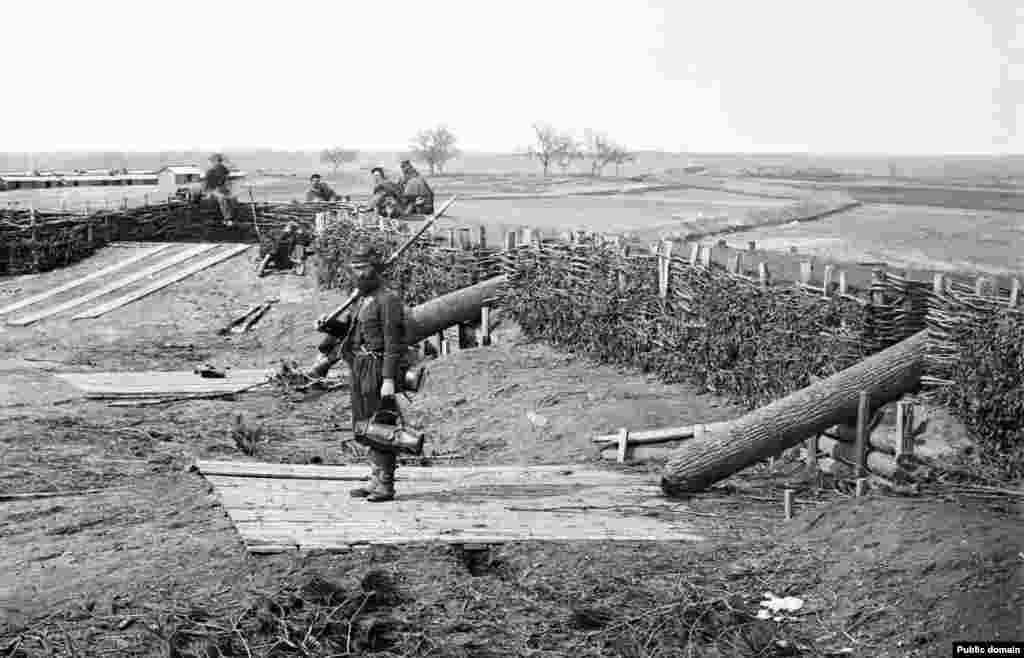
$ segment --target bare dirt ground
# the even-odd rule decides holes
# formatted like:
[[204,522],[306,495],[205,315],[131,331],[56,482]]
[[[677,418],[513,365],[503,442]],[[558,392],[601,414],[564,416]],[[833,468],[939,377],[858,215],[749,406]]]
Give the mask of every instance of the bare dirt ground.
[[[70,323],[60,317],[0,334],[0,494],[105,488],[99,493],[30,500],[0,500],[0,652],[6,656],[378,655],[383,656],[727,656],[820,655],[925,656],[946,655],[953,639],[1020,639],[1024,534],[1019,503],[1006,499],[851,497],[838,491],[805,487],[789,462],[745,472],[715,491],[688,500],[687,522],[698,524],[709,539],[703,543],[512,544],[477,553],[436,546],[381,548],[345,554],[249,556],[207,483],[186,468],[196,457],[302,463],[347,463],[354,457],[341,446],[347,419],[346,393],[298,394],[272,389],[247,392],[234,401],[192,401],[134,409],[81,400],[51,372],[160,369],[188,370],[203,360],[236,368],[272,366],[281,359],[309,363],[318,339],[312,320],[338,298],[314,289],[314,273],[253,278],[254,250],[101,318]],[[599,461],[589,437],[621,427],[652,427],[731,418],[742,410],[686,386],[657,384],[641,374],[592,364],[523,340],[506,324],[492,347],[461,351],[430,363],[427,389],[409,408],[410,422],[430,430],[429,454],[445,454],[444,464],[506,464]],[[62,272],[0,280],[0,301],[36,292],[122,257],[132,249],[114,246]],[[221,338],[215,331],[247,306],[274,296],[281,299],[249,334]],[[753,618],[765,591],[802,598],[805,607],[781,622]],[[241,455],[230,433],[239,420],[260,437],[254,456]],[[783,520],[780,489],[798,488],[796,519]]]

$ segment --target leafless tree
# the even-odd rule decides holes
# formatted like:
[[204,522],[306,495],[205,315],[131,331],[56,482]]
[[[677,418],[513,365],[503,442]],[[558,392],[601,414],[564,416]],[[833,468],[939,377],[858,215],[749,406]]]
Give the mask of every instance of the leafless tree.
[[460,151],[454,146],[457,140],[454,134],[443,124],[431,129],[420,131],[412,140],[411,158],[417,161],[427,162],[431,175],[443,173],[444,165],[450,160],[458,156]]
[[338,168],[341,164],[354,161],[358,155],[358,151],[354,150],[345,150],[340,147],[336,147],[322,150],[320,156],[320,162],[332,165],[334,174],[336,174]]
[[538,160],[542,165],[544,176],[547,176],[551,164],[570,163],[574,159],[578,158],[580,152],[576,141],[571,134],[557,131],[548,124],[537,122],[533,126],[537,142],[527,150],[527,156]]
[[586,155],[591,159],[591,173],[595,176],[600,176],[607,165],[616,164],[616,175],[618,175],[620,165],[635,160],[634,156],[625,148],[611,140],[606,134],[595,131],[587,131],[586,146]]

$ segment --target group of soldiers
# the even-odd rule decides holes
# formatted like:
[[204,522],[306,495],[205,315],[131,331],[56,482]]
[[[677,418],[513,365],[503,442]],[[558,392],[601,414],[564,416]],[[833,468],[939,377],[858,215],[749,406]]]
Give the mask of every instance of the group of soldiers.
[[[376,212],[379,216],[394,219],[415,215],[428,215],[434,212],[434,194],[428,183],[408,159],[400,163],[401,178],[397,181],[391,181],[382,167],[375,167],[370,171],[373,178],[372,194],[368,203],[362,209],[371,212]],[[342,198],[329,186],[323,182],[320,174],[313,174],[310,179],[310,186],[305,197],[307,202],[349,201],[348,197]]]
[[[371,171],[373,182],[372,194],[367,204],[357,207],[358,211],[375,213],[381,217],[393,219],[434,214],[434,193],[425,179],[407,159],[400,162],[401,178],[397,181],[390,180],[382,167],[374,167]],[[262,276],[270,269],[293,270],[300,274],[304,273],[304,255],[312,239],[291,221],[274,240],[260,264],[257,275]],[[305,194],[306,202],[350,202],[349,196],[341,197],[324,181],[319,173],[313,173],[310,178],[310,185]],[[231,226],[230,216],[225,214],[225,222]],[[227,213],[224,201],[221,206],[222,213]],[[226,197],[214,195],[219,201]]]

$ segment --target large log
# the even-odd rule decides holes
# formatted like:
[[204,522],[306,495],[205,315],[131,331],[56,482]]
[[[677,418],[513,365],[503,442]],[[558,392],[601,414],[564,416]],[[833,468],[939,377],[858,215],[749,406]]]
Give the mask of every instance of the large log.
[[500,275],[431,300],[411,309],[409,316],[407,342],[413,344],[423,340],[440,331],[460,323],[469,323],[480,319],[483,306],[494,301],[508,281],[507,275]]
[[[868,471],[887,478],[896,482],[904,482],[909,480],[909,474],[901,466],[896,457],[874,450],[867,452],[866,458]],[[853,444],[841,442],[825,437],[818,438],[819,446],[819,451],[832,458],[847,464],[856,465],[856,450]]]
[[[424,303],[408,310],[406,344],[412,345],[456,324],[471,322],[480,318],[482,308],[485,304],[492,303],[508,282],[507,275],[501,275],[452,292]],[[325,377],[332,367],[342,359],[338,350],[334,348],[329,355],[322,354],[308,372],[309,376],[320,378]]]
[[703,491],[716,482],[794,446],[836,424],[856,416],[860,391],[867,391],[875,408],[898,399],[919,385],[927,339],[926,331],[922,331],[834,375],[732,421],[710,424],[702,437],[684,443],[666,463],[661,481],[662,491],[671,496]]

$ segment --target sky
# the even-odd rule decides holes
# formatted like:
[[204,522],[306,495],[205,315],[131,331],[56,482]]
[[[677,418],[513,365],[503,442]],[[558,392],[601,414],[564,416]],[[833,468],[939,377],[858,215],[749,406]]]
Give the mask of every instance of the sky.
[[601,131],[630,148],[701,152],[788,152],[834,154],[1024,154],[1024,3],[1009,0],[860,0],[851,3],[814,0],[718,0],[711,2],[616,0],[517,0],[513,2],[422,0],[268,2],[238,1],[52,0],[44,3],[8,2],[3,9],[0,151],[218,149],[227,147],[404,149],[416,131],[444,123],[455,133],[463,150],[505,152],[529,146],[538,120],[583,138],[585,129]]

